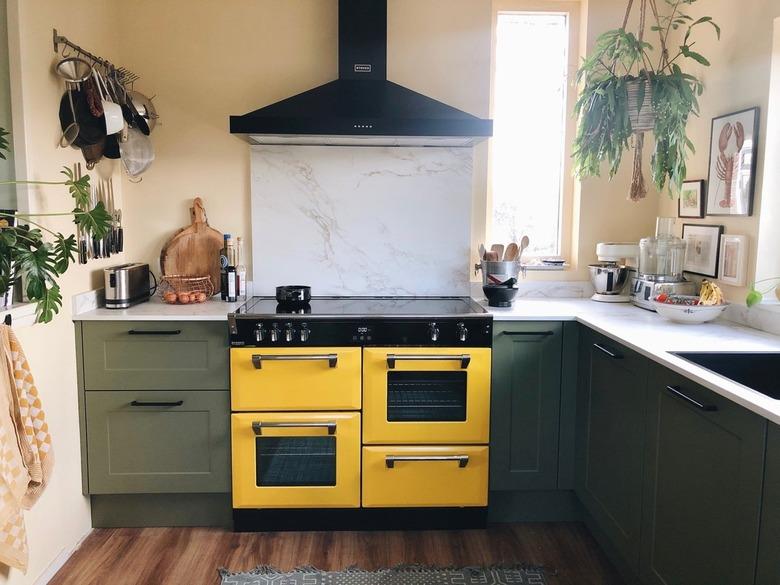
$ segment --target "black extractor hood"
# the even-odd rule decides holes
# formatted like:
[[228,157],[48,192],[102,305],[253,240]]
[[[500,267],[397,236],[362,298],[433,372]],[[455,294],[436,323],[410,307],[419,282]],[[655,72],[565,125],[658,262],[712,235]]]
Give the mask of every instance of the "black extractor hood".
[[492,136],[493,121],[479,118],[387,80],[387,0],[338,0],[339,20],[339,79],[241,116],[230,116],[230,131],[255,144],[397,146],[472,146]]

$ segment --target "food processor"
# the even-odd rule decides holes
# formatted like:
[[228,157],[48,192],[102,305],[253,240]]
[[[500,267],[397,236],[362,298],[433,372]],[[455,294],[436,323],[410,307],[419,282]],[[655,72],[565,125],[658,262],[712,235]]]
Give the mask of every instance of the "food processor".
[[601,302],[630,302],[630,297],[625,291],[625,286],[629,279],[630,274],[635,269],[628,265],[630,261],[636,262],[639,252],[639,247],[634,243],[625,243],[603,242],[597,244],[596,253],[600,262],[589,265],[590,278],[596,292],[590,299]]
[[682,275],[686,249],[686,242],[673,234],[675,218],[658,217],[656,223],[656,236],[641,238],[639,245],[639,261],[637,275],[631,279],[630,294],[632,303],[643,308],[654,311],[653,299],[662,292],[671,295],[696,295],[696,283],[686,281]]

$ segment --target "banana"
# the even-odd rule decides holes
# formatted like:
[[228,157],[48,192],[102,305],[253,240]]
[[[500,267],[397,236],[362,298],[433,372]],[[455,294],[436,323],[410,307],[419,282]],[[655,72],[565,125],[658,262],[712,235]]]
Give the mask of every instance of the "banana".
[[703,280],[701,286],[699,304],[707,306],[719,305],[725,302],[724,296],[719,286],[707,280]]

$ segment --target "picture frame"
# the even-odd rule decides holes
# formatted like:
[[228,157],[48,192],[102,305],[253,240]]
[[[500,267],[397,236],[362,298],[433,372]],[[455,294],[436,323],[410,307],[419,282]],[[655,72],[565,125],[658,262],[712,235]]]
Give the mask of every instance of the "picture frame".
[[703,180],[691,180],[683,182],[678,199],[678,218],[705,218],[705,181]]
[[748,236],[742,235],[722,234],[720,244],[719,279],[722,283],[735,286],[745,286],[747,279],[748,247]]
[[758,144],[760,108],[754,107],[713,118],[712,122],[707,185],[706,208],[706,216],[751,216],[753,212]]
[[711,278],[717,278],[720,258],[720,238],[724,231],[724,225],[683,224],[682,238],[687,242],[683,271]]

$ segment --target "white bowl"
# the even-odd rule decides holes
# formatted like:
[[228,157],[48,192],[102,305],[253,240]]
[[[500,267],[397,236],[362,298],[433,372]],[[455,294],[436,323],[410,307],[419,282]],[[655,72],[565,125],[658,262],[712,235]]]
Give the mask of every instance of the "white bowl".
[[698,324],[714,320],[726,309],[727,305],[726,303],[719,305],[684,305],[670,304],[654,301],[654,307],[657,313],[666,319],[678,323]]

